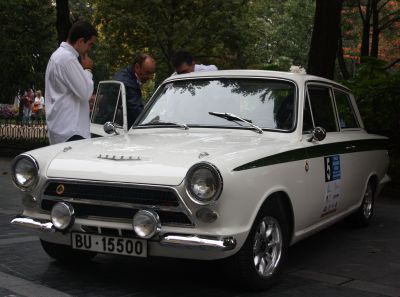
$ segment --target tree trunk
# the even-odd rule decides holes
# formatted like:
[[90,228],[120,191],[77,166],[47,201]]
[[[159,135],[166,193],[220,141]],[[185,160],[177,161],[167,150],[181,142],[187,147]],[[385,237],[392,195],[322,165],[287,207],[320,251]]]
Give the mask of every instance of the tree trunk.
[[380,34],[379,25],[379,12],[377,7],[379,1],[377,0],[372,0],[371,11],[372,9],[372,34],[371,49],[370,56],[373,57],[378,58],[379,42],[379,32]]
[[342,5],[343,0],[316,0],[316,9],[314,21],[314,25],[309,55],[308,73],[331,79],[334,77],[334,68],[336,56],[338,48],[338,44],[340,28],[340,21]]
[[341,28],[339,25],[339,32],[338,45],[338,49],[337,56],[339,67],[343,76],[343,78],[347,80],[348,79],[350,78],[350,74],[348,70],[347,69],[345,61],[343,55],[343,50],[342,37]]
[[371,0],[368,0],[365,13],[365,17],[363,14],[361,8],[361,4],[359,4],[360,14],[361,14],[363,26],[362,31],[361,50],[360,54],[361,58],[361,62],[363,61],[363,57],[365,57],[369,56],[370,33],[370,29],[371,9]]
[[68,0],[56,0],[57,20],[56,26],[58,35],[58,39],[59,43],[60,43],[67,40],[69,30],[71,26],[71,23],[69,15],[70,13],[68,2]]

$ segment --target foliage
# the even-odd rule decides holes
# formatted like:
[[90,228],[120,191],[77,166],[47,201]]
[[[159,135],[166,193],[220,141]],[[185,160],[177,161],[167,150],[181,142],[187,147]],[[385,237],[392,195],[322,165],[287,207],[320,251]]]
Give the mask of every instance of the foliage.
[[257,30],[264,35],[264,43],[260,44],[266,48],[262,48],[264,69],[279,70],[283,70],[287,71],[292,64],[305,67],[308,63],[308,55],[313,27],[313,21],[315,9],[315,1],[311,0],[290,1],[285,0],[283,1],[254,1],[253,6],[255,17],[263,20],[263,31],[258,26]]
[[292,1],[266,1],[232,0],[228,1],[214,0],[176,1],[172,0],[128,1],[93,0],[94,19],[101,33],[97,58],[104,65],[109,78],[119,68],[131,63],[133,55],[139,51],[146,51],[151,53],[157,61],[157,84],[174,71],[170,62],[175,52],[183,49],[192,52],[197,62],[205,64],[216,64],[219,69],[246,68],[259,68],[264,69],[270,66],[287,70],[293,59],[303,65],[307,60],[308,42],[311,36],[314,5],[313,0]]
[[109,76],[119,68],[131,63],[132,58],[137,51],[150,51],[158,63],[157,80],[162,80],[173,72],[170,62],[174,53],[182,49],[191,51],[200,62],[217,64],[221,68],[230,64],[228,60],[234,60],[239,64],[242,57],[237,52],[241,47],[243,38],[244,24],[239,22],[246,10],[246,1],[220,1],[207,0],[185,1],[178,2],[173,0],[165,1],[154,0],[146,1],[132,1],[124,0],[117,2],[113,2],[105,0],[99,0],[94,4],[95,10],[95,19],[102,34],[100,45],[102,50],[103,61],[108,61]]
[[[361,54],[363,26],[367,26],[366,31],[368,34],[372,25],[372,13],[376,13],[377,21],[376,27],[379,31],[378,39],[379,45],[378,58],[390,63],[399,58],[398,55],[400,43],[399,39],[400,35],[400,1],[396,0],[392,1],[374,0],[378,5],[378,10],[371,13],[370,19],[365,19],[367,7],[371,8],[369,4],[371,0],[345,0],[342,13],[342,33],[345,58],[349,61],[354,61],[359,63]],[[369,43],[373,41],[376,37],[371,38],[367,38],[364,43],[368,42],[365,47],[370,48]],[[357,64],[352,63],[353,71]],[[366,24],[363,24],[363,16]],[[373,56],[372,51],[368,55]]]
[[358,104],[361,113],[367,130],[388,136],[397,147],[400,148],[400,136],[398,132],[400,129],[400,72],[395,72],[391,73],[385,70],[386,62],[373,58],[368,58],[359,68],[354,78],[347,82],[348,86],[352,89],[356,97]]
[[0,119],[7,119],[14,118],[16,117],[18,113],[18,109],[15,109],[13,105],[0,104]]
[[12,103],[16,94],[27,88],[43,88],[44,83],[44,74],[49,57],[56,44],[55,25],[55,11],[51,0],[4,0],[0,2],[0,39],[1,47],[0,64],[2,68],[0,79],[2,83],[2,95],[0,98],[0,102]]

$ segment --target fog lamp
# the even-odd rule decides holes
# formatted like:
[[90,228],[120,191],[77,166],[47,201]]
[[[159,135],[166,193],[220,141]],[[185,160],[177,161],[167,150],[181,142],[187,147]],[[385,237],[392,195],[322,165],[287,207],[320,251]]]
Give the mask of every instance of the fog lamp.
[[139,237],[148,239],[152,237],[161,230],[161,223],[158,214],[150,210],[140,210],[134,215],[133,220],[133,227],[135,232]]
[[68,228],[73,225],[75,218],[74,210],[72,206],[68,203],[62,202],[57,202],[53,207],[51,211],[51,220],[55,228],[59,230],[64,230]]
[[217,220],[218,216],[218,214],[214,211],[208,208],[200,208],[196,213],[197,218],[201,221],[207,223],[211,223]]

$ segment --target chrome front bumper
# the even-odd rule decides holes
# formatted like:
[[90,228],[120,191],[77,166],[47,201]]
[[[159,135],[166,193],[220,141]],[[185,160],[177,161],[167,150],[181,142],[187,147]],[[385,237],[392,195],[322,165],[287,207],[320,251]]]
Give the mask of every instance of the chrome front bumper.
[[204,237],[196,235],[164,235],[161,240],[160,243],[164,245],[177,246],[184,246],[189,248],[191,247],[196,248],[215,249],[223,251],[231,250],[235,248],[236,244],[236,240],[232,237],[222,238],[214,238]]
[[20,226],[32,228],[37,229],[44,232],[55,232],[56,230],[52,223],[53,222],[51,222],[47,220],[33,219],[28,217],[22,216],[16,216],[11,222],[11,224],[19,225]]
[[[160,240],[160,244],[167,246],[171,246],[191,248],[197,248],[209,250],[215,250],[226,251],[234,249],[236,246],[236,242],[235,238],[231,237],[219,238],[199,236],[200,235],[185,235],[170,234],[166,235],[162,235]],[[11,224],[37,229],[41,231],[51,233],[56,231],[56,230],[51,221],[31,218],[24,216],[16,216],[11,222]]]

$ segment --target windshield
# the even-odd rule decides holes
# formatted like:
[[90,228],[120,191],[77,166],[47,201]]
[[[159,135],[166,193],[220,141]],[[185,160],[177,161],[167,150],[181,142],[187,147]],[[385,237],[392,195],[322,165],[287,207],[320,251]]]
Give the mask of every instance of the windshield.
[[168,83],[159,90],[151,102],[151,104],[139,121],[138,126],[150,126],[155,123],[176,123],[185,124],[190,127],[194,126],[240,128],[251,128],[248,123],[231,118],[213,116],[210,112],[228,113],[241,118],[248,122],[264,129],[270,129],[291,130],[294,126],[295,102],[295,84],[284,80],[248,79],[224,79],[202,79],[179,81]]

